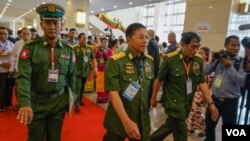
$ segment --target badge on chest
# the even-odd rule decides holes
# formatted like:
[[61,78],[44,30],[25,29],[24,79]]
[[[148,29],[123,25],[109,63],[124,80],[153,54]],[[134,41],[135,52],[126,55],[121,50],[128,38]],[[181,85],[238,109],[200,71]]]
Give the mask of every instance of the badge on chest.
[[135,73],[134,66],[132,63],[126,63],[125,68],[125,73],[128,74],[134,74]]

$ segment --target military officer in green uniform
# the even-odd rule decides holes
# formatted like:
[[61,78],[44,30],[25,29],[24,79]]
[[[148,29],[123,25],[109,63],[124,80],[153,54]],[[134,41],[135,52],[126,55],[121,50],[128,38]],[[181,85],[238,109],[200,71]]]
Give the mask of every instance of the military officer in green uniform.
[[212,114],[211,119],[216,120],[218,116],[218,112],[212,101],[208,86],[205,80],[205,75],[204,75],[202,59],[196,55],[197,52],[200,46],[200,37],[196,33],[192,32],[187,32],[182,34],[181,42],[182,48],[181,50],[177,51],[167,54],[167,56],[164,60],[160,68],[158,76],[154,85],[153,94],[150,102],[153,107],[156,107],[157,103],[157,94],[163,80],[163,105],[168,116],[165,124],[163,125],[151,135],[151,141],[162,141],[168,134],[173,133],[174,141],[187,141],[186,119],[189,113],[191,106],[195,90],[199,86],[204,95],[205,98],[208,103],[210,110]]
[[73,49],[63,41],[59,40],[62,23],[62,18],[64,14],[64,8],[55,4],[49,3],[40,5],[36,10],[40,17],[41,21],[40,25],[44,32],[44,36],[33,41],[25,45],[21,51],[18,67],[19,72],[17,78],[17,82],[18,88],[17,93],[20,107],[17,118],[20,122],[28,126],[28,140],[31,141],[61,141],[61,131],[65,114],[68,108],[69,101],[67,93],[68,87],[74,91],[75,83],[75,55]]
[[133,23],[127,27],[126,32],[127,41],[128,45],[128,49],[126,52],[122,52],[110,58],[107,63],[105,69],[105,90],[109,92],[111,101],[108,106],[105,117],[104,122],[104,126],[107,130],[104,136],[103,141],[121,141],[128,137],[129,140],[133,140],[150,141],[150,121],[148,108],[148,104],[149,94],[152,89],[154,75],[153,70],[153,59],[151,56],[144,54],[145,48],[146,50],[148,40],[145,26],[139,23]]
[[76,89],[78,97],[76,101],[76,104],[75,111],[79,112],[77,111],[81,110],[79,109],[79,105],[84,105],[82,98],[84,91],[84,87],[85,85],[90,72],[90,69],[95,69],[95,65],[94,52],[92,46],[88,45],[87,42],[87,37],[85,33],[80,33],[78,36],[78,38],[79,44],[74,47],[74,49],[76,56]]

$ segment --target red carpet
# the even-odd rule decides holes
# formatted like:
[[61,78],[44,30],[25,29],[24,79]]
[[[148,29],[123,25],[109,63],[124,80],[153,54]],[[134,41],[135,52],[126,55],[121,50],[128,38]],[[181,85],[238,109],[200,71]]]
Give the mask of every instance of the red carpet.
[[[81,108],[80,112],[76,114],[73,110],[72,118],[67,114],[65,118],[63,127],[62,136],[62,141],[101,141],[103,136],[105,132],[105,130],[103,127],[103,122],[105,110],[104,109],[93,102],[86,98],[84,98],[84,100],[85,106],[81,107]],[[27,129],[25,125],[19,123],[16,119],[17,112],[13,112],[10,107],[9,109],[8,109],[4,112],[0,113],[0,140],[3,141],[26,141],[27,137]]]

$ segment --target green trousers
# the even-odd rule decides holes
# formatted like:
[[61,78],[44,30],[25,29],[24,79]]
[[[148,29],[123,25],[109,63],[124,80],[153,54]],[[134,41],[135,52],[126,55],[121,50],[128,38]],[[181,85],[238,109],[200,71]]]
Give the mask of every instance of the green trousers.
[[67,111],[68,99],[68,94],[64,93],[55,98],[45,99],[32,99],[31,103],[34,114],[33,120],[32,121],[30,125],[28,125],[28,141],[60,141],[61,139],[61,132],[64,119],[66,111]]
[[186,121],[184,120],[180,120],[173,118],[169,117],[168,119],[167,117],[165,124],[163,125],[152,134],[150,138],[151,141],[163,141],[169,134],[173,133],[174,141],[187,141],[187,132]]

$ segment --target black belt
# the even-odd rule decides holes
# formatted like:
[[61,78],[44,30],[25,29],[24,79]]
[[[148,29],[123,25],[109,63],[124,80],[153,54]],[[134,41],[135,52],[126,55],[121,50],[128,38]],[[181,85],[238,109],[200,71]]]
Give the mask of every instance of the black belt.
[[222,102],[225,101],[234,100],[238,98],[239,97],[233,98],[225,98],[219,97],[215,95],[213,95],[211,96],[218,100]]
[[58,97],[62,94],[64,93],[64,89],[62,90],[58,93],[48,94],[40,94],[32,92],[31,91],[31,95],[35,98],[40,99],[54,99]]

